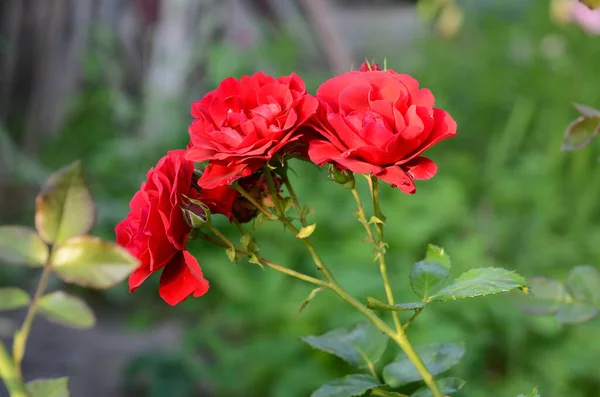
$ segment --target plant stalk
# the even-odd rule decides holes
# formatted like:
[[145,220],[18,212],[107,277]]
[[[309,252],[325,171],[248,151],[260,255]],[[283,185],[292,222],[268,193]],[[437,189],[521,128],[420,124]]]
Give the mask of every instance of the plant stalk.
[[37,304],[45,290],[52,271],[52,267],[50,259],[45,265],[36,290],[28,309],[25,318],[21,327],[15,334],[13,341],[13,358],[16,372],[19,377],[22,378],[21,367],[22,361],[25,353],[27,341],[35,315],[37,311]]
[[21,376],[20,376],[3,343],[0,340],[0,376],[9,392],[10,397],[30,397],[23,382]]
[[[394,305],[395,301],[387,273],[387,269],[385,257],[385,252],[381,251],[385,249],[385,243],[383,237],[383,225],[378,222],[375,223],[375,227],[377,231],[379,242],[377,241],[367,220],[363,204],[359,194],[355,187],[351,191],[354,197],[358,207],[359,220],[364,226],[369,238],[373,245],[376,252],[377,259],[379,263],[379,269],[383,282],[387,300],[389,305]],[[379,205],[378,185],[376,179],[371,186],[374,209],[375,217],[383,221]],[[398,333],[402,332],[403,328],[399,316],[398,312],[392,312],[394,324]]]

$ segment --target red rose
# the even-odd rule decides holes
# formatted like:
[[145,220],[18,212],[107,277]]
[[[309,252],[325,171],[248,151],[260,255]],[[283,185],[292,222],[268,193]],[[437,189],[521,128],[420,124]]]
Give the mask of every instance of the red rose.
[[438,170],[435,163],[421,154],[436,143],[456,134],[456,123],[446,111],[434,107],[434,97],[428,89],[419,89],[417,80],[409,76],[389,70],[381,71],[349,72],[324,82],[316,92],[321,105],[314,119],[314,127],[323,137],[310,141],[308,154],[311,160],[319,165],[331,163],[340,168],[363,174],[371,174],[409,194],[415,193],[414,179],[430,179]]
[[230,185],[239,178],[250,176],[277,154],[285,154],[290,144],[301,138],[298,128],[314,114],[318,106],[318,101],[312,96],[307,94],[304,83],[300,77],[294,74],[276,79],[261,72],[239,79],[227,78],[218,87],[192,106],[192,115],[195,119],[189,129],[191,144],[186,155],[187,159],[195,162],[210,161],[209,165],[204,172],[198,183],[201,188],[214,188],[218,186]]
[[147,181],[142,184],[140,190],[135,194],[130,203],[131,213],[116,227],[117,243],[123,246],[141,261],[141,266],[129,276],[129,285],[131,293],[153,273],[163,269],[160,279],[159,294],[169,305],[174,305],[184,300],[190,295],[198,298],[209,290],[209,283],[203,276],[199,263],[186,249],[186,243],[191,229],[184,219],[181,208],[184,204],[184,195],[194,199],[198,199],[198,193],[192,187],[194,164],[184,159],[185,150],[175,150],[167,153],[147,175]]

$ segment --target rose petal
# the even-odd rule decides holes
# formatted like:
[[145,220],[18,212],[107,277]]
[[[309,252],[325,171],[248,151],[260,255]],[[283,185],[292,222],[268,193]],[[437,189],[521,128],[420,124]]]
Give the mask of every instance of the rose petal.
[[416,192],[416,188],[414,182],[410,176],[399,166],[391,166],[385,168],[381,173],[375,174],[378,178],[392,185],[392,187],[397,187],[403,192],[409,194],[413,194]]
[[190,295],[197,297],[204,295],[209,290],[209,283],[204,277],[197,261],[188,251],[180,251],[166,267],[161,274],[159,288],[159,294],[169,305],[173,306],[183,301]]
[[428,158],[424,157],[418,157],[403,165],[403,168],[407,169],[408,174],[412,176],[416,180],[427,180],[431,178],[436,174],[438,167],[433,161]]
[[130,293],[132,293],[150,276],[153,272],[147,267],[142,265],[135,270],[129,277],[128,281]]
[[204,171],[201,177],[198,181],[198,185],[202,188],[209,189],[213,189],[219,186],[223,186],[224,185],[229,186],[234,182],[240,178],[248,176],[252,174],[254,170],[250,169],[247,164],[241,164],[224,166],[217,164],[210,164]]

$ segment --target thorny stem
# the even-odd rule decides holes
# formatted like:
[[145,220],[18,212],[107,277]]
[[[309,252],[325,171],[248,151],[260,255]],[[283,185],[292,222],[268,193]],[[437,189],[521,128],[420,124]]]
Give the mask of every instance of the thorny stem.
[[[391,306],[395,304],[389,281],[387,274],[385,258],[385,253],[380,251],[384,248],[383,233],[379,234],[379,242],[377,241],[367,220],[363,204],[359,194],[356,188],[352,188],[351,191],[358,207],[358,213],[359,221],[364,227],[369,237],[369,241],[373,244],[380,269],[388,302]],[[392,312],[393,321],[398,332],[403,328],[399,320],[399,316],[397,312]],[[377,221],[375,225],[378,231],[382,225]],[[377,218],[382,219],[375,213]]]
[[292,204],[296,210],[300,218],[301,223],[304,228],[306,225],[306,216],[304,212],[301,207],[294,190],[286,172],[284,173],[283,180],[285,185],[292,200]]
[[237,252],[248,257],[254,256],[263,264],[273,269],[288,275],[319,286],[326,287],[330,285],[326,282],[318,279],[285,267],[267,260],[258,254],[258,253],[254,248],[249,251],[236,246],[233,242],[212,226],[209,226],[210,230],[218,236],[220,240],[212,238],[213,237],[204,234],[203,238],[209,241],[225,248],[229,248],[233,247]]
[[40,298],[45,290],[52,271],[52,267],[50,259],[45,265],[36,290],[28,309],[25,318],[21,327],[16,333],[13,340],[13,357],[16,374],[21,378],[21,364],[25,353],[27,340],[30,332],[34,317],[37,311],[37,305]]
[[0,340],[0,376],[5,384],[10,394],[10,397],[28,397],[29,395],[21,378],[3,343]]
[[[371,177],[370,184],[375,217],[379,219],[375,224],[379,241],[377,242],[373,239],[378,258],[380,271],[383,282],[388,304],[392,305],[396,304],[393,295],[387,272],[387,269],[385,257],[385,242],[383,232],[383,225],[384,217],[380,209],[379,194],[379,186],[378,181],[375,177]],[[403,333],[403,328],[400,321],[398,312],[392,312],[393,319],[397,332],[399,335]],[[356,196],[354,197],[360,202],[360,196]],[[364,218],[364,208],[362,212]],[[359,212],[361,206],[359,203]]]
[[[322,272],[324,277],[330,282],[335,282],[332,276],[310,241],[308,237],[306,238],[300,238],[301,242],[305,245],[318,269]],[[274,184],[272,180],[271,171],[267,168],[266,176],[272,198],[276,208],[280,208],[278,195],[276,193]],[[299,231],[290,221],[283,212],[279,211],[278,212],[279,221],[283,223],[287,228],[297,235]],[[293,200],[297,201],[297,197],[293,193],[293,189],[289,192]]]

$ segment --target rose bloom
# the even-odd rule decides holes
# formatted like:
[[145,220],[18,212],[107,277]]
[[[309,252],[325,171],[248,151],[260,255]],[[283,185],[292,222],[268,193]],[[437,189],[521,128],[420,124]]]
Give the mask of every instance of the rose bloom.
[[376,70],[369,71],[367,67],[361,67],[361,71],[350,72],[333,78],[323,83],[316,92],[320,107],[311,124],[322,136],[310,141],[308,152],[311,161],[319,165],[330,163],[341,169],[363,174],[371,174],[410,195],[416,191],[414,180],[429,179],[437,172],[436,163],[420,155],[436,143],[456,134],[456,123],[446,111],[434,107],[434,97],[428,89],[419,89],[417,80],[405,74],[399,74],[391,70],[384,71]]
[[192,106],[192,115],[195,119],[189,129],[190,143],[186,158],[195,162],[210,161],[198,183],[200,187],[211,189],[219,186],[230,185],[240,178],[250,176],[276,155],[285,156],[287,152],[293,150],[294,144],[303,136],[299,129],[315,112],[318,106],[318,101],[306,92],[305,84],[300,77],[294,74],[276,79],[261,72],[240,79],[226,78],[215,91],[210,92]]
[[140,260],[141,265],[129,276],[129,285],[131,293],[144,282],[151,274],[161,270],[159,294],[169,305],[174,305],[184,300],[190,295],[198,298],[209,290],[209,283],[204,277],[198,262],[185,248],[191,228],[186,222],[181,209],[185,206],[184,195],[193,199],[198,199],[198,193],[192,186],[194,163],[184,159],[185,150],[175,150],[167,153],[147,175],[147,181],[142,184],[140,190],[135,194],[130,203],[131,212],[116,228],[117,243],[125,247],[129,252]]
[[573,1],[570,5],[571,17],[584,31],[590,35],[596,36],[600,35],[600,8],[592,9],[586,5],[577,1]]

